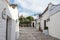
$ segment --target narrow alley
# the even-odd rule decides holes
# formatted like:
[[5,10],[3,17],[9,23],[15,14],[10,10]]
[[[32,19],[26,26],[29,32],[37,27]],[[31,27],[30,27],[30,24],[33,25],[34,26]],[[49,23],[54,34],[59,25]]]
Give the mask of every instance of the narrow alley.
[[60,40],[58,39],[57,39],[47,35],[45,35],[36,29],[31,27],[20,27],[20,36],[18,40]]

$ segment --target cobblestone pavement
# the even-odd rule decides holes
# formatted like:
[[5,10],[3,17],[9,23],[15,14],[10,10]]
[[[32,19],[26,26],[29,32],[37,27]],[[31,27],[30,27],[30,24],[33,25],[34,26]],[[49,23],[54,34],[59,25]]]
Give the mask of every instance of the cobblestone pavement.
[[45,35],[36,29],[35,28],[27,27],[21,27],[20,30],[20,36],[18,40],[60,40],[58,39],[57,39],[47,35]]

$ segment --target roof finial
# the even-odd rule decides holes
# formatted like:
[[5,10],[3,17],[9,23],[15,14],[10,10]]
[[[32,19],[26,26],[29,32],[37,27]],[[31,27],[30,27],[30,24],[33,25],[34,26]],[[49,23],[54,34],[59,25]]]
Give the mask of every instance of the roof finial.
[[50,8],[55,5],[50,2],[48,5],[48,8]]

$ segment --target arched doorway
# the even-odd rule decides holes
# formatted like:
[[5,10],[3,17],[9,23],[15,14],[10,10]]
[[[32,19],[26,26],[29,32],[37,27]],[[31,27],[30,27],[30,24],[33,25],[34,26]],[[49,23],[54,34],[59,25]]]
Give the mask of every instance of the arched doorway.
[[33,23],[33,29],[34,27],[34,21]]

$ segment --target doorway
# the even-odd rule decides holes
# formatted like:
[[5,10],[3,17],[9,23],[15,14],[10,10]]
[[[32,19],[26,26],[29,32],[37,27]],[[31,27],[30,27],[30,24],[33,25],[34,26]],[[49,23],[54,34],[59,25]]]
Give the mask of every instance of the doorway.
[[44,29],[46,26],[46,20],[44,20]]
[[7,16],[6,23],[6,40],[11,40],[11,18]]
[[45,19],[44,22],[44,32],[42,32],[46,35],[49,35],[49,30],[46,24],[47,23]]
[[8,19],[7,17],[6,24],[6,40],[8,40],[7,37],[8,39],[8,34],[7,36],[8,32]]
[[34,27],[34,21],[33,23],[33,29]]

